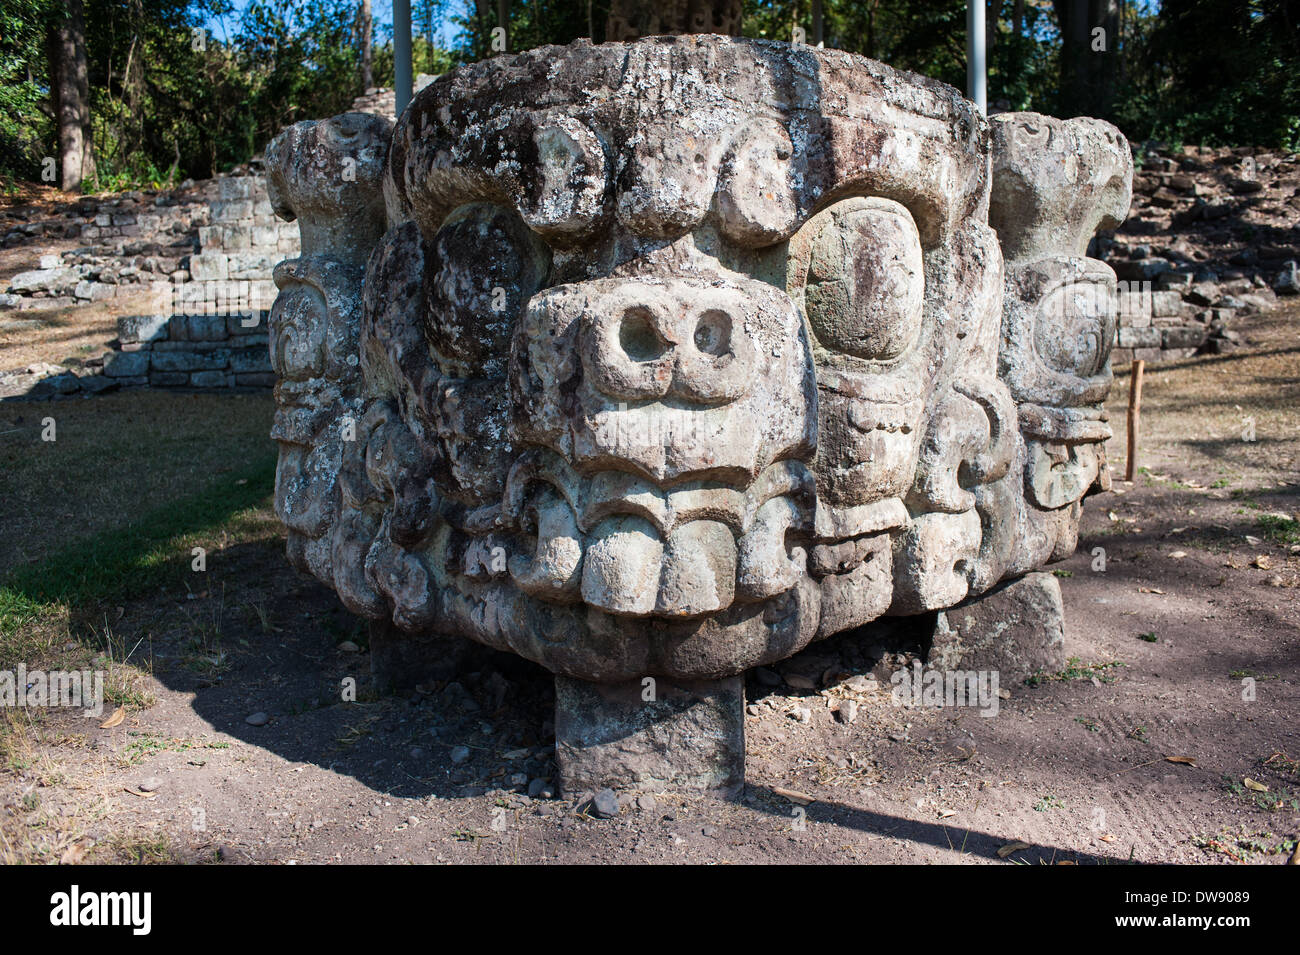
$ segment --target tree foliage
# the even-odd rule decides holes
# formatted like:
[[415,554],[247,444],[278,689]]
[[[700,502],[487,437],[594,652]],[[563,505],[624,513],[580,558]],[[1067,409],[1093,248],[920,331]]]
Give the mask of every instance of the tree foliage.
[[1217,145],[1259,144],[1300,150],[1300,2],[1296,0],[1163,0],[1158,16],[1150,19],[1135,38],[1134,71],[1116,106],[1114,120],[1132,136]]
[[[360,0],[151,0],[84,0],[95,156],[100,188],[207,176],[254,157],[278,130],[294,121],[340,113],[362,92]],[[1071,115],[1083,108],[1116,122],[1130,137],[1196,142],[1300,147],[1300,0],[986,0],[990,106]],[[440,73],[462,62],[498,54],[491,41],[504,9],[510,51],[589,37],[601,43],[610,0],[413,0],[415,72]],[[824,44],[965,86],[965,0],[822,0]],[[0,0],[0,175],[38,180],[44,159],[57,153],[45,35],[62,10],[61,0]],[[789,41],[798,26],[812,39],[812,0],[745,0],[745,35]],[[392,34],[383,2],[374,4],[372,75],[378,85],[393,84]],[[218,19],[231,25],[230,35],[213,36],[205,29]],[[1105,24],[1104,52],[1097,51],[1093,19]],[[1088,83],[1074,82],[1086,66]]]

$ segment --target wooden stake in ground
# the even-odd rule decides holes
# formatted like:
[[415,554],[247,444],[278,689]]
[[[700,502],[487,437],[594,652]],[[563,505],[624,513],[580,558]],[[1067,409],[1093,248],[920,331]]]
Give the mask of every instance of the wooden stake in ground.
[[1130,387],[1127,414],[1127,455],[1125,481],[1133,481],[1136,471],[1136,462],[1138,450],[1141,396],[1144,366],[1144,360],[1133,360],[1130,371]]

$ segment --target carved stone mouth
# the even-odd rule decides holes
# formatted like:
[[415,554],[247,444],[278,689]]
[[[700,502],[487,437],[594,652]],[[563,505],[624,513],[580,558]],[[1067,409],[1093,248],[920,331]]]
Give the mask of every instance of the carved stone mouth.
[[1108,422],[1108,414],[1104,407],[1079,406],[1075,407],[1055,407],[1022,402],[1018,408],[1022,431],[1029,438],[1069,444],[1084,443],[1101,443],[1110,439],[1112,432]]
[[273,440],[295,443],[309,443],[325,420],[332,415],[333,410],[328,403],[313,399],[320,391],[319,382],[282,379],[276,385],[277,406],[273,419],[271,434]]
[[509,573],[519,587],[537,598],[560,602],[581,601],[612,614],[633,617],[690,618],[722,610],[737,602],[759,601],[791,589],[806,573],[806,549],[797,542],[809,539],[813,529],[813,477],[802,462],[784,461],[769,466],[746,488],[701,479],[663,487],[643,476],[607,470],[581,476],[556,454],[532,451],[517,463],[507,484],[505,513],[518,530],[518,551],[509,561]]

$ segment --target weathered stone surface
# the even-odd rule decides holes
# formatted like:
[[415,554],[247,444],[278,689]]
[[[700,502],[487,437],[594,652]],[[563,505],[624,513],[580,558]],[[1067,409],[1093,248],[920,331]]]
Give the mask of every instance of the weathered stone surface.
[[1056,673],[1064,669],[1066,660],[1064,646],[1064,613],[1059,584],[1053,574],[1037,572],[999,584],[989,591],[938,613],[928,660],[930,666],[942,670],[982,670],[999,672],[1000,686],[1012,686],[1037,673]]
[[181,324],[185,328],[184,339],[192,342],[221,341],[228,337],[225,317],[217,314],[196,314],[198,315],[179,316],[173,320],[173,328]]
[[1160,347],[1165,350],[1192,349],[1200,347],[1206,340],[1208,332],[1205,328],[1193,326],[1185,326],[1162,329]]
[[74,268],[49,268],[21,272],[10,278],[7,291],[15,293],[48,292],[54,294],[67,294],[72,292],[81,280],[81,274]]
[[185,351],[166,351],[153,353],[151,364],[153,370],[161,372],[216,370],[225,368],[230,360],[230,353],[222,350],[211,352]]
[[1288,295],[1295,295],[1300,294],[1300,264],[1292,260],[1285,263],[1283,268],[1274,279],[1273,290],[1279,294]]
[[218,281],[227,279],[229,275],[227,256],[221,253],[208,252],[191,256],[188,265],[190,275],[194,281]]
[[[418,94],[393,130],[359,113],[292,127],[268,147],[272,204],[301,225],[303,256],[276,267],[269,351],[276,374],[277,513],[289,529],[289,559],[334,588],[350,610],[416,638],[452,634],[525,656],[558,674],[557,737],[567,787],[596,788],[636,780],[706,787],[738,779],[739,673],[790,656],[813,640],[893,615],[947,610],[1073,550],[1083,496],[1107,485],[1104,406],[1116,333],[1115,273],[1086,253],[1097,230],[1116,226],[1128,208],[1133,161],[1120,134],[1105,123],[1010,113],[988,120],[950,88],[849,54],[771,42],[697,36],[595,46],[584,42],[482,61],[447,73]],[[648,711],[638,695],[644,677],[667,688]]]
[[706,790],[728,795],[742,788],[744,776],[744,686],[740,676],[716,681],[673,681],[661,678],[602,685],[559,676],[556,682],[556,756],[562,792],[572,794],[601,788],[663,790]]
[[267,209],[291,221],[298,218],[304,254],[310,255],[329,250],[333,258],[356,265],[362,265],[384,229],[384,199],[380,185],[385,146],[391,131],[391,124],[382,118],[364,113],[347,113],[329,120],[302,122],[278,135],[266,149],[266,163],[271,172],[268,183],[269,205]]
[[232,378],[228,372],[220,370],[199,370],[190,373],[188,383],[191,387],[202,388],[220,388],[229,387],[232,383]]
[[117,318],[118,336],[121,343],[151,342],[165,340],[168,336],[169,317],[165,315],[134,315]]
[[272,369],[269,353],[265,347],[259,348],[240,348],[229,353],[229,369],[237,374],[260,373],[270,373]]
[[104,374],[112,378],[118,378],[138,376],[147,374],[150,366],[150,353],[141,351],[139,352],[121,352],[110,355],[104,366]]
[[1017,432],[1013,466],[1002,480],[975,488],[983,529],[979,558],[974,564],[978,592],[1002,578],[1022,575],[1074,550],[1082,500],[1090,492],[1110,488],[1103,447],[1111,434],[1103,403],[1112,380],[1109,356],[1113,345],[1138,349],[1147,341],[1160,345],[1160,329],[1145,327],[1124,329],[1118,337],[1116,278],[1109,266],[1086,255],[1092,230],[1117,226],[1128,209],[1133,161],[1123,138],[1110,125],[1091,119],[1059,120],[1034,114],[1002,114],[994,117],[993,178],[990,219],[1007,254],[998,371],[1016,403]]
[[[988,215],[1002,242],[1004,254],[1008,261],[1018,260],[1035,251],[1050,248],[1064,254],[1083,255],[1091,238],[1101,229],[1114,229],[1125,219],[1131,202],[1133,165],[1127,142],[1115,127],[1098,119],[1080,118],[1065,121],[1033,113],[1005,113],[992,117],[994,189]],[[1061,161],[1045,162],[1046,155],[1057,155]]]

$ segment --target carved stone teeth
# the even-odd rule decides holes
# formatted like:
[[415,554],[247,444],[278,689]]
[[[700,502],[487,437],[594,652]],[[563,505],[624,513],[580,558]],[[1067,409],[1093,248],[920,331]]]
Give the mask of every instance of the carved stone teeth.
[[579,530],[567,503],[557,498],[535,510],[537,533],[528,553],[518,552],[509,558],[510,574],[520,588],[540,599],[566,601],[578,599],[612,613],[627,615],[695,616],[729,607],[735,599],[760,601],[792,588],[807,570],[804,548],[789,546],[786,535],[802,521],[800,508],[789,496],[773,497],[760,507],[748,530],[738,536],[730,525],[707,517],[675,524],[666,535],[642,515],[623,513],[603,517],[586,535]]

